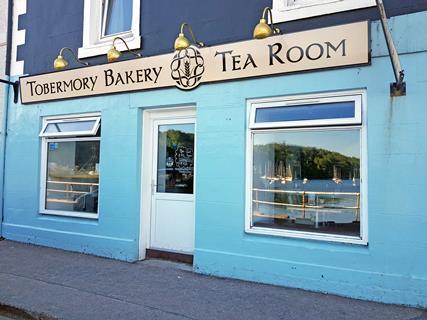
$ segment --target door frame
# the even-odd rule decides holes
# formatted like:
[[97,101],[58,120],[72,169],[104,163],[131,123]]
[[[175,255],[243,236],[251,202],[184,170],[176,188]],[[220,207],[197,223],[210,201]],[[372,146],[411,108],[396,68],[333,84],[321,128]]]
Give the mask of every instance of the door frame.
[[[152,199],[153,162],[153,153],[154,148],[153,144],[154,134],[153,126],[157,120],[180,119],[193,118],[195,126],[195,133],[197,132],[196,113],[196,108],[193,104],[184,106],[169,108],[159,108],[143,110],[142,117],[143,117],[142,140],[141,166],[140,217],[139,248],[139,260],[144,260],[146,257],[146,251],[150,246],[151,219]],[[193,188],[194,202],[196,195],[196,158],[197,148],[195,148],[194,155],[194,177]],[[197,134],[196,133],[194,142],[195,146],[197,141]]]

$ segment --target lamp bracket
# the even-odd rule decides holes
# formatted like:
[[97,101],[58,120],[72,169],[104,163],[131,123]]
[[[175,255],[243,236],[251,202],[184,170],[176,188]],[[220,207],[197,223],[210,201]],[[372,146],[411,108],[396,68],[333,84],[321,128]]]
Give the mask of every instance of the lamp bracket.
[[13,87],[14,95],[14,103],[16,104],[18,102],[19,86],[19,81],[12,82],[7,80],[1,79],[0,78],[0,83],[3,83],[14,86]]
[[393,97],[402,96],[406,95],[406,83],[402,80],[404,80],[404,70],[402,69],[398,53],[396,48],[388,25],[388,21],[384,5],[383,0],[376,0],[377,6],[380,16],[382,27],[384,33],[387,46],[396,81],[390,85],[390,95]]
[[390,96],[393,97],[406,96],[406,82],[399,83],[395,82],[391,83],[390,84]]
[[404,82],[404,70],[401,70],[399,74],[399,80],[390,84],[390,94],[392,97],[405,96],[406,94],[406,82]]
[[89,63],[87,62],[85,62],[79,59],[71,48],[67,47],[63,47],[60,51],[59,55],[63,57],[64,51],[69,51],[72,55],[75,60],[76,61],[81,64],[87,66],[89,66]]
[[188,30],[192,39],[194,44],[195,44],[200,48],[205,46],[205,44],[203,42],[199,41],[197,41],[193,32],[192,28],[190,24],[184,22],[184,23],[181,24],[180,33],[184,34],[184,27],[187,27]]
[[127,50],[127,52],[128,52],[132,54],[137,57],[141,57],[141,54],[130,49],[127,43],[123,38],[119,37],[115,37],[113,40],[113,44],[112,44],[115,49],[115,42],[116,40],[120,40],[125,46]]

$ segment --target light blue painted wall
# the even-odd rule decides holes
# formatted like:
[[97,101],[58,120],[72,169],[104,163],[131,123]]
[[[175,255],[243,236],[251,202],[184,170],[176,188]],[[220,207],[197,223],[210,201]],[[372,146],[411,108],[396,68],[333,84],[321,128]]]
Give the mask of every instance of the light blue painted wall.
[[[41,244],[131,261],[137,259],[139,225],[139,148],[140,140],[139,109],[129,107],[129,95],[117,95],[113,96],[81,100],[67,101],[42,105],[16,106],[12,105],[9,122],[7,147],[5,200],[4,237],[21,241]],[[100,161],[100,210],[99,220],[78,219],[43,215],[38,214],[40,167],[40,149],[41,143],[38,137],[43,116],[59,114],[83,113],[100,111],[102,116],[102,135]]]
[[[427,38],[419,36],[427,29],[427,12],[394,18],[391,24],[407,77],[407,97],[389,98],[389,83],[394,80],[391,65],[386,53],[382,33],[377,23],[372,25],[373,57],[371,66],[324,71],[216,84],[206,84],[191,92],[169,89],[47,103],[42,105],[14,106],[10,109],[6,167],[5,210],[3,235],[7,238],[132,261],[138,257],[140,170],[142,110],[146,108],[193,104],[197,105],[196,245],[194,269],[198,272],[308,289],[385,302],[427,306],[427,217],[424,204],[427,177],[426,164],[427,149],[425,125],[427,121]],[[369,246],[360,246],[244,234],[245,180],[246,99],[255,98],[354,89],[367,88],[368,164]],[[38,215],[40,153],[39,133],[42,116],[98,111],[102,114],[100,214],[99,221]]]

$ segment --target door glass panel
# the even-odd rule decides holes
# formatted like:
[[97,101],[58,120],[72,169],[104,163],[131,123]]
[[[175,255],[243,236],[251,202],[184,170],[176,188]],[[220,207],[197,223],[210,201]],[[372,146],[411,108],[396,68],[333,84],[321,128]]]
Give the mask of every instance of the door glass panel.
[[180,124],[158,125],[158,151],[157,174],[157,192],[164,193],[176,193],[193,194],[194,162],[194,124],[190,123],[188,124]]

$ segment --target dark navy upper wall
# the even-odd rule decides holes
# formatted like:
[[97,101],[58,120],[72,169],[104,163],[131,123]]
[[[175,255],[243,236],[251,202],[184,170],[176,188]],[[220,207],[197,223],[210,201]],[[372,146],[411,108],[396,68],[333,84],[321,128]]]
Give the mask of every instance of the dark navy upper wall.
[[[148,56],[171,52],[174,41],[179,31],[180,23],[186,22],[191,24],[195,32],[197,38],[209,45],[214,45],[248,39],[252,37],[253,26],[258,22],[263,8],[271,5],[271,0],[182,0],[178,1],[168,0],[141,0],[141,23],[142,49],[143,56]],[[76,50],[82,46],[83,30],[83,0],[27,0],[27,13],[19,18],[19,29],[26,29],[26,43],[18,48],[18,60],[24,60],[24,70],[26,74],[42,73],[52,71],[52,64],[60,49],[66,45]],[[377,9],[373,8],[363,9],[289,22],[280,25],[281,29],[285,33],[369,19],[374,20],[378,19]],[[427,10],[427,0],[384,0],[388,16],[392,16]],[[105,63],[105,56],[87,59],[92,64]],[[70,67],[77,67],[69,58]]]

